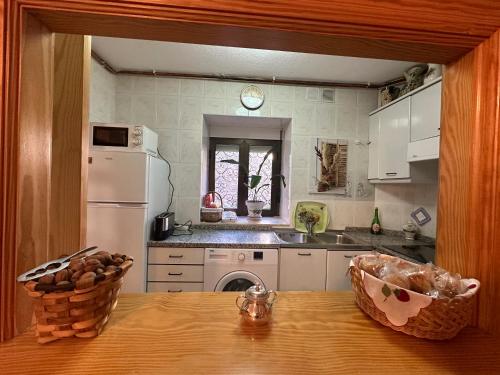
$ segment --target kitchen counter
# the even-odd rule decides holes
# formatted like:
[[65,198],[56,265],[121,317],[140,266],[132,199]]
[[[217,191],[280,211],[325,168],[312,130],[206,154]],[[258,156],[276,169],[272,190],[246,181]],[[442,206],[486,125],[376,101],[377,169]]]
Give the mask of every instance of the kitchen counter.
[[427,245],[433,245],[435,241],[431,238],[427,237],[423,237],[415,240],[406,240],[402,231],[384,230],[381,235],[372,235],[369,228],[347,227],[344,232],[345,234],[361,243],[368,244],[375,248],[387,245],[402,245],[406,246]]
[[65,339],[45,345],[38,345],[32,331],[0,345],[0,366],[2,374],[62,374],[66,375],[90,373],[103,374],[387,374],[500,374],[500,339],[489,336],[474,328],[467,328],[451,341],[436,342],[414,338],[385,328],[361,312],[354,303],[352,292],[280,292],[275,306],[273,322],[268,326],[255,327],[242,325],[234,303],[237,293],[220,293],[136,294],[120,296],[118,305],[101,335],[94,339]]
[[251,230],[230,230],[198,229],[194,228],[191,235],[188,234],[171,236],[163,241],[152,241],[148,242],[148,246],[153,247],[209,247],[228,248],[235,247],[258,248],[278,248],[281,243],[273,231]]

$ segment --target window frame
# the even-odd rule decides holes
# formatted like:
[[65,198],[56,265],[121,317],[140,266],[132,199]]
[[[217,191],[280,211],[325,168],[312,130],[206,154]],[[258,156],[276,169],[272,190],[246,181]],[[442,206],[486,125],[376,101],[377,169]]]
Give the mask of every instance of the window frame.
[[[251,146],[270,146],[273,151],[272,176],[281,174],[281,140],[250,139],[242,138],[229,138],[209,137],[209,162],[208,175],[209,190],[215,191],[215,157],[216,145],[237,145],[239,148],[239,162],[245,165],[249,168],[249,154]],[[235,211],[238,216],[244,216],[248,215],[248,211],[245,202],[248,196],[248,187],[244,185],[246,172],[239,165],[238,176],[238,208],[225,208],[225,210]],[[275,216],[279,216],[280,212],[281,186],[281,179],[275,177],[271,182],[271,209],[264,209],[261,215],[266,217]]]

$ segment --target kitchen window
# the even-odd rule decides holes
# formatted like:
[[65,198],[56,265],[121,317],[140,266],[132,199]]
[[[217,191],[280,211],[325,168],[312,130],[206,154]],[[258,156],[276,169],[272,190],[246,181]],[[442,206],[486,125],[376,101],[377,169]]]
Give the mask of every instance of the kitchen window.
[[[258,190],[257,199],[266,201],[262,216],[279,216],[280,188],[280,178],[271,178],[281,174],[281,140],[265,140],[221,138],[210,138],[209,157],[209,189],[217,191],[222,197],[224,209],[234,211],[240,216],[248,215],[245,200],[254,198],[245,184],[248,180],[247,169],[251,175],[255,173],[267,153],[271,150],[273,151],[266,160],[261,170],[262,179],[261,185],[270,184]],[[242,165],[225,163],[221,161],[230,159],[237,161]]]

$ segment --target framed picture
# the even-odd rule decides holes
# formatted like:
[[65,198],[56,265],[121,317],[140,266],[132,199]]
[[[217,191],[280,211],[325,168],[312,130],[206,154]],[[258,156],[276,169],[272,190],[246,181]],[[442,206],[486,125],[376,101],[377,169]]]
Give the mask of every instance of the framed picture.
[[311,162],[310,166],[312,174],[309,190],[310,193],[315,193],[341,195],[346,195],[347,179],[348,140],[342,139],[328,139],[318,138],[313,140],[311,151]]
[[431,221],[431,217],[427,211],[422,206],[411,213],[410,216],[415,220],[417,224],[421,226]]

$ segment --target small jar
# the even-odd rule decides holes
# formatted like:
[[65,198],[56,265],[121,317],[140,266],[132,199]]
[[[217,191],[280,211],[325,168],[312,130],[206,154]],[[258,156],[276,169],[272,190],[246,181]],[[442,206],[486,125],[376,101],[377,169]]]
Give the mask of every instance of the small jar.
[[272,307],[278,295],[272,290],[266,290],[263,286],[256,284],[246,290],[244,295],[238,296],[235,302],[240,311],[242,318],[247,322],[253,324],[267,324],[271,319]]
[[414,240],[417,233],[418,228],[417,227],[412,221],[408,221],[407,224],[403,225],[403,227],[402,227],[405,237],[406,240]]

